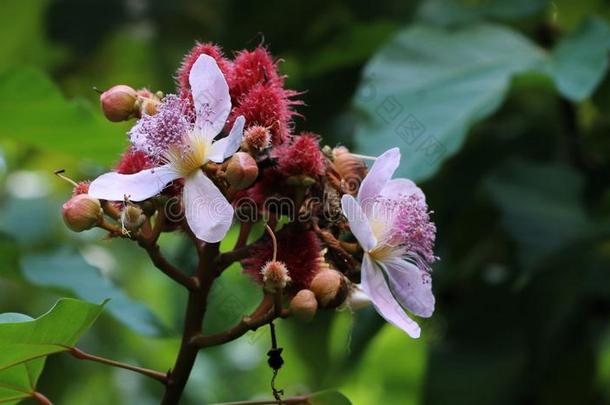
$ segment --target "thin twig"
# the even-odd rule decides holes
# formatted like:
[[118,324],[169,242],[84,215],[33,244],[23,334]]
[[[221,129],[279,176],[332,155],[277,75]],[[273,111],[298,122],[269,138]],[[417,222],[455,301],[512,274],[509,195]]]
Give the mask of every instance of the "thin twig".
[[101,357],[87,353],[75,347],[71,347],[68,351],[72,356],[78,359],[93,361],[111,366],[125,369],[136,372],[156,380],[164,384],[167,382],[167,375],[157,371],[136,366]]
[[190,290],[194,290],[198,288],[198,283],[195,278],[189,276],[168,262],[162,254],[157,243],[150,243],[149,241],[142,239],[138,239],[138,244],[146,250],[151,260],[156,267],[173,280]]
[[308,396],[296,396],[298,397],[285,398],[280,401],[276,400],[259,400],[243,401],[220,403],[216,405],[260,405],[283,404],[306,404],[310,397]]
[[45,396],[42,393],[35,391],[30,395],[41,405],[53,405],[51,401]]
[[223,332],[211,335],[197,335],[191,339],[191,343],[199,348],[204,348],[223,344],[239,338],[247,333],[267,324],[279,317],[284,318],[289,315],[289,311],[285,310],[276,311],[272,296],[266,295],[262,302],[254,312],[249,316],[243,317],[240,322],[231,328]]
[[274,232],[271,227],[267,224],[266,223],[265,228],[267,232],[270,236],[272,240],[273,248],[273,252],[272,261],[276,261],[277,259],[277,240]]

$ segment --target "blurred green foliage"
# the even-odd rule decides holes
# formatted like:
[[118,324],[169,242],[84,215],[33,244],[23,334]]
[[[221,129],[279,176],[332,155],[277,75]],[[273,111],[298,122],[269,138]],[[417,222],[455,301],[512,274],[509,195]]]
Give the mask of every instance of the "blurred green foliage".
[[[355,404],[549,404],[610,403],[610,102],[608,67],[610,8],[603,0],[570,1],[432,0],[413,1],[315,0],[307,2],[161,1],[2,0],[0,10],[0,311],[36,316],[48,310],[59,296],[72,296],[95,303],[113,298],[79,345],[90,352],[160,370],[170,367],[175,357],[186,296],[153,268],[143,253],[125,241],[104,241],[102,232],[70,233],[61,224],[60,207],[71,191],[51,173],[61,167],[76,179],[94,178],[117,159],[124,145],[127,126],[106,123],[97,108],[97,95],[92,89],[124,83],[172,92],[174,71],[194,40],[219,42],[227,53],[263,43],[280,59],[290,87],[304,92],[297,127],[320,133],[328,145],[342,143],[370,155],[398,145],[403,151],[402,174],[421,182],[438,227],[438,254],[442,259],[435,268],[434,287],[438,304],[434,317],[423,322],[423,338],[415,341],[385,323],[371,310],[320,314],[312,325],[283,320],[277,326],[286,361],[277,381],[290,395],[337,388]],[[202,353],[187,389],[184,403],[198,404],[268,397],[271,374],[264,357],[270,343],[267,330],[260,330],[237,341]],[[162,387],[140,376],[58,354],[48,358],[37,389],[59,404],[156,404]],[[260,293],[235,266],[216,284],[205,328],[214,332],[231,325],[256,304]],[[171,259],[192,270],[193,253],[178,235],[165,235],[162,246]],[[22,379],[24,370],[0,371],[0,378]],[[43,362],[24,364],[37,376]],[[232,231],[226,246],[237,236]]]

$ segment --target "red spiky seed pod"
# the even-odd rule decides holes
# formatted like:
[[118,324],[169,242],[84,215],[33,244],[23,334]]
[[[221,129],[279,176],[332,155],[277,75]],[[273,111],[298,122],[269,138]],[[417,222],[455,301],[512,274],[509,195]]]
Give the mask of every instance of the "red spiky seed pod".
[[199,57],[203,54],[209,55],[215,59],[222,73],[227,77],[230,77],[232,66],[231,62],[224,57],[222,50],[220,47],[212,43],[197,43],[183,59],[182,63],[176,74],[176,79],[178,83],[180,97],[184,99],[191,99],[191,93],[189,79],[190,72],[192,67]]
[[229,80],[231,95],[234,100],[239,101],[239,99],[256,85],[260,83],[270,83],[279,87],[283,87],[283,79],[278,72],[278,63],[274,60],[266,48],[260,46],[252,51],[245,50],[238,53],[234,60],[233,67]]
[[291,142],[275,149],[273,155],[277,160],[277,170],[286,177],[303,175],[313,177],[317,177],[323,175],[325,170],[325,159],[320,149],[318,136],[312,133],[304,133],[292,139]]
[[284,289],[291,280],[287,266],[283,262],[277,261],[269,261],[262,267],[260,271],[265,289],[271,292],[275,292],[279,289]]
[[[283,229],[276,234],[278,246],[277,255],[277,260],[285,263],[290,272],[291,282],[288,287],[288,291],[293,294],[300,290],[308,288],[313,278],[320,269],[320,257],[321,245],[319,239],[313,231],[304,231],[291,227],[283,228]],[[250,251],[250,257],[242,261],[244,271],[251,276],[257,283],[262,284],[262,280],[260,272],[261,267],[266,263],[272,259],[273,251],[271,240],[267,239],[254,245]]]
[[143,170],[151,168],[153,165],[147,155],[142,151],[137,150],[130,148],[123,154],[120,160],[117,164],[115,168],[115,172],[122,174],[134,174],[139,172]]
[[242,148],[250,152],[256,152],[261,151],[267,148],[271,145],[271,139],[272,141],[271,133],[268,128],[258,125],[253,125],[244,131],[243,141],[242,144]]

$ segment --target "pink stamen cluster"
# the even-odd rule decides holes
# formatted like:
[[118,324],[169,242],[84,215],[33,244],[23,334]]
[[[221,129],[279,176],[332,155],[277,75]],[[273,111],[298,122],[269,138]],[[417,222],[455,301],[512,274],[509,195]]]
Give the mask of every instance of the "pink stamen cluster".
[[194,115],[187,102],[171,94],[166,96],[158,107],[155,115],[144,115],[129,132],[129,136],[132,143],[136,149],[143,152],[153,161],[159,162],[169,147],[173,145],[180,144],[184,136],[192,127],[194,120]]
[[439,259],[433,252],[436,234],[436,226],[430,219],[430,212],[424,199],[421,195],[413,194],[407,197],[394,200],[380,200],[385,205],[387,205],[392,214],[392,224],[390,232],[388,236],[388,242],[394,245],[398,245],[404,249],[408,258],[414,261],[418,267],[428,270],[430,269],[429,265]]

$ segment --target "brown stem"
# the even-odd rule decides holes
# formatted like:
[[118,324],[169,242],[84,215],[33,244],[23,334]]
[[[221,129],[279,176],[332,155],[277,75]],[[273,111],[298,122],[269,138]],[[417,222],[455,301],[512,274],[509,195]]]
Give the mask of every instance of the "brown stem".
[[170,372],[166,390],[160,405],[173,405],[177,404],[181,397],[193,367],[198,352],[198,348],[190,343],[194,336],[201,334],[203,320],[206,310],[207,302],[207,298],[216,274],[215,263],[218,254],[219,244],[216,243],[212,244],[206,244],[200,255],[196,277],[199,282],[199,287],[189,291],[189,297],[186,312],[182,340],[180,350],[174,366]]
[[[279,317],[285,318],[289,315],[289,311],[276,310],[274,305],[268,305],[269,301],[264,300],[251,316],[244,317],[238,324],[223,332],[216,334],[205,336],[200,334],[195,336],[191,339],[191,343],[198,348],[203,348],[215,346],[233,341],[244,335],[251,330],[254,331],[260,327],[268,324]],[[262,305],[266,305],[266,310],[260,314]]]
[[35,391],[30,395],[41,405],[53,405],[51,401],[45,396],[42,393]]
[[248,245],[234,250],[232,251],[223,253],[218,256],[217,263],[217,270],[219,275],[228,267],[235,262],[244,259],[249,256],[252,245]]
[[246,246],[249,235],[252,227],[252,223],[250,222],[242,222],[240,225],[240,230],[239,235],[233,250],[236,250]]
[[196,290],[199,283],[197,279],[193,277],[190,277],[167,261],[160,251],[159,245],[155,242],[150,243],[149,241],[142,239],[138,239],[138,244],[146,250],[151,260],[156,267],[173,280],[184,286],[191,291]]
[[283,404],[309,404],[310,396],[299,396],[295,397],[286,398],[281,400],[256,400],[246,401],[228,402],[217,405],[260,405]]
[[154,379],[164,384],[167,382],[167,375],[163,373],[157,371],[136,366],[112,360],[108,359],[98,356],[87,353],[75,347],[71,347],[68,351],[71,355],[78,359],[92,361],[116,367],[125,369],[139,373]]

